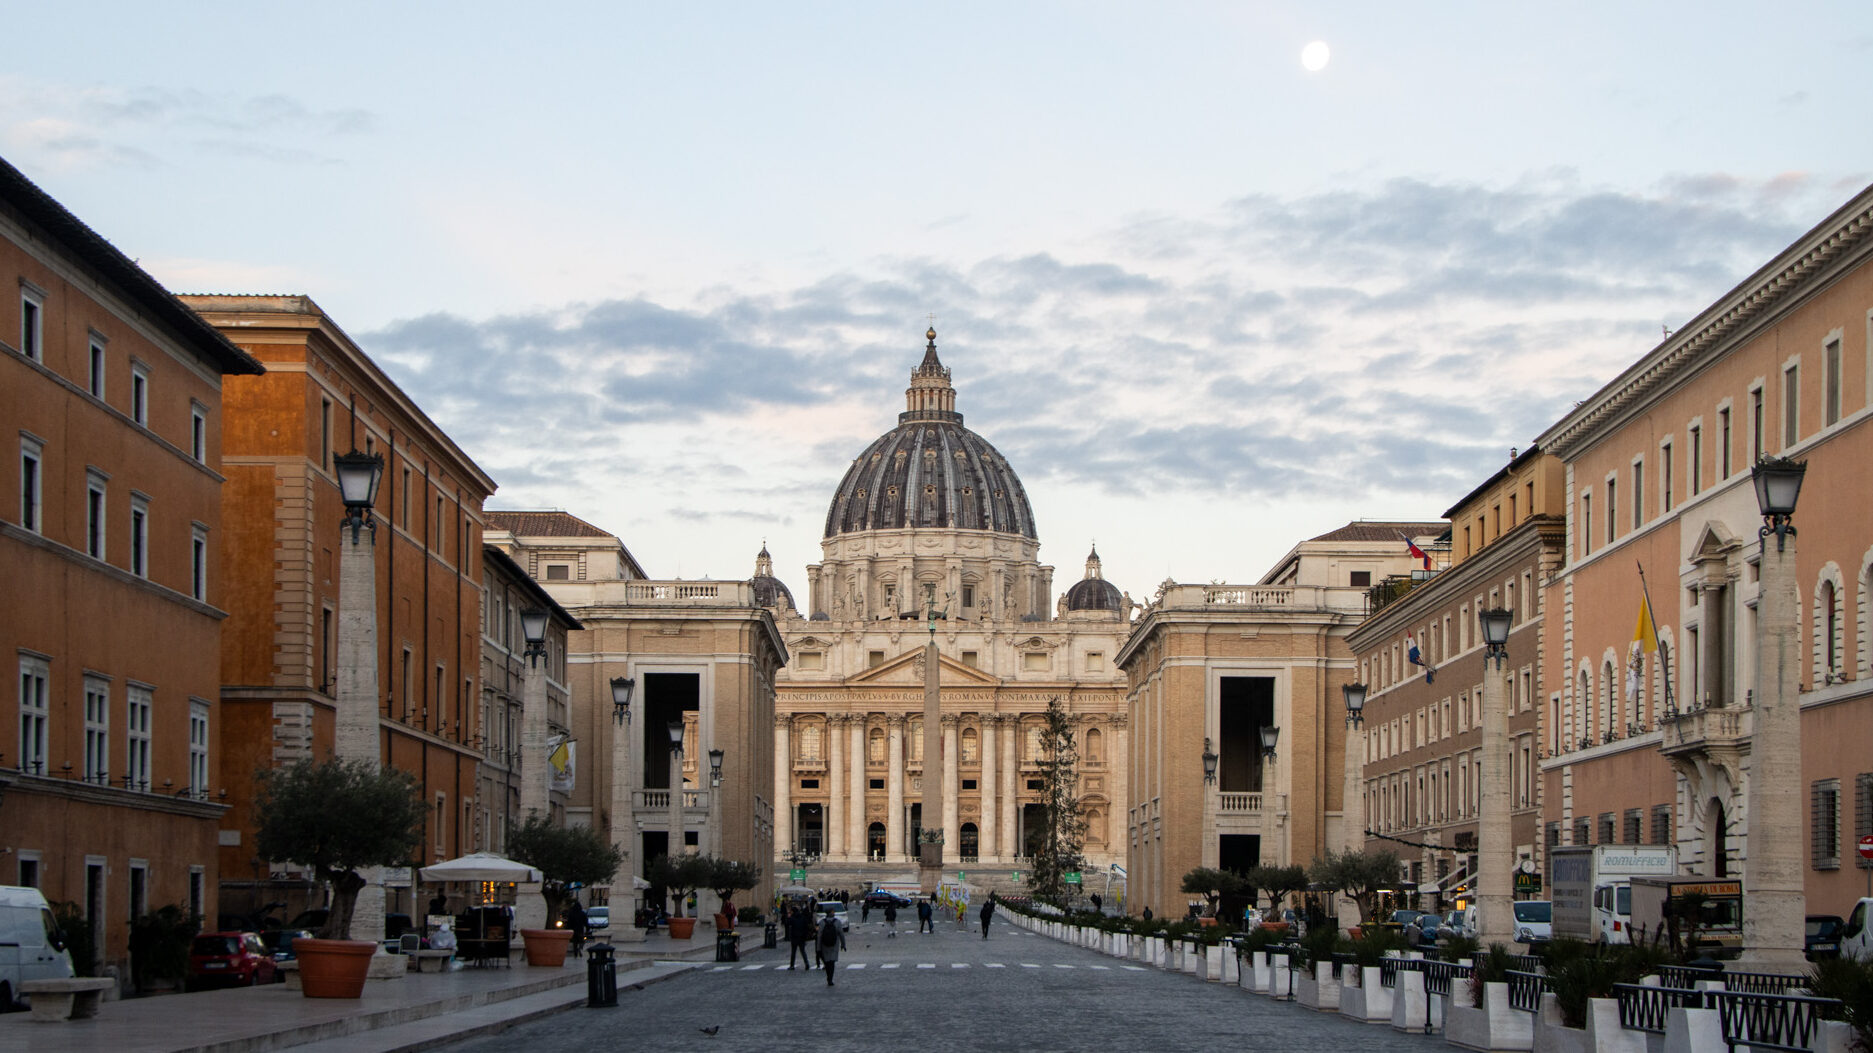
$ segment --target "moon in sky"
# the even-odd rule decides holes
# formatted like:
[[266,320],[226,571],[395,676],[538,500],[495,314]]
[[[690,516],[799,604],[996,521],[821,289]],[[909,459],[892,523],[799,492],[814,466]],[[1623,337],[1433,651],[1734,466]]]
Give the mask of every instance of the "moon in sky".
[[1301,63],[1305,69],[1311,72],[1316,72],[1325,68],[1329,62],[1330,54],[1328,46],[1324,41],[1315,41],[1306,45],[1301,52]]

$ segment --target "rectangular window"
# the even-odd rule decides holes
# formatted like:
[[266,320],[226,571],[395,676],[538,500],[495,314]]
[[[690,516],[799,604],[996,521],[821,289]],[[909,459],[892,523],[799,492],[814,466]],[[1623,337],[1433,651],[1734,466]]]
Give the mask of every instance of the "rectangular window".
[[1090,672],[1101,672],[1105,670],[1105,660],[1102,652],[1089,652],[1086,656],[1086,669]]
[[329,471],[333,468],[332,429],[332,404],[329,399],[321,399],[320,428],[320,443],[319,447],[321,468]]
[[1632,508],[1631,525],[1634,530],[1639,529],[1644,523],[1643,505],[1645,464],[1642,459],[1632,462]]
[[1607,812],[1600,815],[1598,824],[1599,844],[1611,844],[1616,843],[1615,834],[1615,813]]
[[960,661],[966,666],[972,668],[978,668],[979,658],[979,653],[975,651],[966,651],[961,652]]
[[1650,844],[1669,845],[1674,843],[1671,826],[1671,807],[1665,803],[1653,807],[1651,814],[1651,823]]
[[1349,584],[1353,587],[1369,587],[1371,584],[1371,571],[1351,571]]
[[109,784],[109,683],[102,678],[87,676],[84,680],[84,728],[83,777],[85,781],[97,784]]
[[1799,442],[1799,365],[1791,365],[1783,371],[1783,449],[1792,447]]
[[106,558],[105,526],[107,513],[106,480],[103,474],[93,469],[87,471],[86,514],[86,552],[90,557],[101,560]]
[[883,664],[884,658],[884,652],[881,650],[868,651],[868,659],[867,663],[868,667],[876,667]]
[[443,549],[444,541],[444,497],[438,496],[435,502],[434,537],[433,548],[439,552]]
[[148,498],[135,494],[131,501],[129,544],[129,571],[140,577],[148,577]]
[[189,780],[188,789],[197,796],[205,795],[209,785],[209,702],[192,699],[190,707],[189,732]]
[[133,362],[132,367],[130,414],[135,423],[148,427],[148,370],[143,364]]
[[29,531],[42,532],[42,478],[43,444],[36,440],[23,437],[21,443],[20,466],[20,526]]
[[1837,338],[1828,341],[1824,348],[1824,408],[1825,424],[1830,425],[1837,423],[1841,416],[1841,341]]
[[[1584,557],[1592,552],[1591,541],[1593,534],[1592,494],[1582,494],[1581,507],[1580,555]],[[1467,631],[1466,632],[1465,648],[1467,648]],[[1467,618],[1465,622],[1467,630]]]
[[190,596],[199,601],[206,601],[206,581],[208,558],[208,544],[206,528],[198,526],[192,527],[191,547]]
[[1839,853],[1840,834],[1839,825],[1839,779],[1823,779],[1811,783],[1811,866],[1818,870],[1837,870],[1840,864]]
[[20,852],[18,863],[18,885],[30,888],[39,888],[41,884],[41,858],[37,853],[27,852]]
[[43,294],[36,289],[22,284],[21,289],[21,313],[20,350],[29,359],[37,361],[42,360]]
[[1628,809],[1623,816],[1623,842],[1627,844],[1641,844],[1643,817],[1642,809]]
[[1606,532],[1605,537],[1608,544],[1613,543],[1617,538],[1618,500],[1617,479],[1609,478],[1606,482]]
[[1747,453],[1750,463],[1766,454],[1764,423],[1764,398],[1762,388],[1758,386],[1750,390],[1749,447]]
[[975,607],[975,586],[971,583],[962,585],[961,606],[966,609]]
[[[886,790],[886,784],[884,779],[868,779],[868,788],[872,790]],[[964,780],[964,789],[975,789],[974,780]]]
[[333,680],[334,644],[334,609],[328,606],[321,609],[319,672],[319,691],[326,691],[330,689]]
[[[1860,838],[1873,833],[1873,773],[1862,772],[1856,775],[1854,786],[1854,833],[1856,844]],[[1873,861],[1862,857],[1856,852],[1856,864],[1861,869],[1873,869]]]
[[1719,479],[1724,481],[1732,475],[1732,425],[1730,408],[1726,407],[1719,411],[1720,424]]
[[150,776],[150,743],[153,692],[146,687],[131,685],[127,691],[126,730],[126,760],[125,789],[148,790]]
[[1689,428],[1690,450],[1688,465],[1690,495],[1695,496],[1701,492],[1701,474],[1702,440],[1701,427],[1695,425]]
[[49,684],[49,664],[42,659],[22,656],[20,666],[19,713],[20,740],[18,753],[20,770],[34,774],[46,774],[49,712],[48,694]]
[[1022,667],[1024,671],[1045,671],[1048,667],[1048,654],[1044,652],[1024,652],[1022,658]]
[[553,581],[563,581],[570,580],[570,566],[565,564],[548,564],[546,568],[546,580]]
[[799,652],[797,656],[799,668],[803,670],[819,670],[824,668],[824,652],[814,651],[808,652]]
[[198,403],[191,404],[190,456],[199,463],[206,463],[206,410]]
[[1661,445],[1661,500],[1662,510],[1668,513],[1675,508],[1673,488],[1674,482],[1673,445],[1668,441]]
[[1573,844],[1579,846],[1586,846],[1591,844],[1591,820],[1586,817],[1576,817],[1574,824],[1574,837]]
[[88,370],[88,391],[92,396],[101,400],[105,397],[106,363],[107,365],[106,342],[102,336],[93,332],[89,341]]

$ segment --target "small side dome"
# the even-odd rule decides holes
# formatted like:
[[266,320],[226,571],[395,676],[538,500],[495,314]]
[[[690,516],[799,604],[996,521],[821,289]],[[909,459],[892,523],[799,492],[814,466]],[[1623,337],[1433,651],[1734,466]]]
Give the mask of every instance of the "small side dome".
[[1067,611],[1097,611],[1120,612],[1123,604],[1121,593],[1116,587],[1102,577],[1101,562],[1094,547],[1087,560],[1084,578],[1069,589],[1065,597]]
[[772,558],[764,543],[757,557],[755,575],[750,579],[755,605],[762,607],[783,611],[794,610],[794,600],[788,587],[773,575]]

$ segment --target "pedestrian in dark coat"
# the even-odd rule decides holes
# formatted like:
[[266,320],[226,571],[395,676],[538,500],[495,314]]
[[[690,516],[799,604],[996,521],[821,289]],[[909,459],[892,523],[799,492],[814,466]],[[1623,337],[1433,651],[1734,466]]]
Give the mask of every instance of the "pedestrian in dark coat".
[[827,915],[819,928],[817,943],[817,953],[825,970],[828,986],[834,986],[834,970],[845,942],[843,933],[836,919],[832,915]]
[[982,939],[987,939],[991,921],[994,913],[995,903],[994,893],[991,893],[990,897],[984,903],[979,913],[982,935]]
[[888,928],[888,936],[892,937],[896,937],[895,925],[897,913],[895,903],[893,902],[886,905],[884,909],[884,920]]
[[583,950],[589,931],[589,920],[583,907],[575,900],[566,909],[565,914],[567,926],[572,932],[571,949],[575,958],[582,957]]
[[803,967],[811,970],[813,965],[808,956],[807,944],[814,936],[814,930],[810,915],[803,909],[797,906],[789,909],[786,924],[786,929],[790,947],[789,971],[794,968],[793,962],[794,956],[798,955]]
[[917,911],[919,922],[919,934],[927,931],[934,933],[933,914],[933,906],[930,900],[924,898],[918,902]]

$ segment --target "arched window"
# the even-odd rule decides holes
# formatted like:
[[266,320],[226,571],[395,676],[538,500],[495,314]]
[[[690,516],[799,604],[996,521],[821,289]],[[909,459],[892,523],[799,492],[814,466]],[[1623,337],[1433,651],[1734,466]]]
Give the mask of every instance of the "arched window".
[[1823,658],[1823,673],[1830,678],[1838,678],[1841,674],[1840,651],[1840,614],[1839,591],[1831,580],[1822,583],[1820,599],[1822,636],[1820,641]]
[[1085,737],[1085,747],[1086,759],[1089,764],[1103,764],[1103,735],[1097,728],[1088,728]]
[[1613,736],[1614,731],[1618,727],[1620,680],[1612,662],[1608,661],[1603,665],[1602,674],[1604,685],[1604,725],[1606,733],[1603,739],[1610,740]]
[[977,731],[973,728],[969,728],[962,731],[960,750],[962,763],[966,765],[979,763],[979,749]]
[[799,759],[805,761],[821,761],[821,752],[822,732],[820,726],[816,724],[809,724],[802,729],[799,739]]
[[[1584,740],[1586,731],[1590,724],[1588,710],[1592,700],[1590,676],[1586,669],[1582,669],[1579,674],[1574,716],[1569,725],[1569,736],[1571,740]],[[1570,741],[1565,744],[1569,751],[1577,747],[1578,741]]]
[[885,762],[886,738],[884,730],[880,728],[872,728],[869,734],[868,747],[868,761],[881,764]]
[[1025,727],[1026,757],[1029,761],[1038,762],[1043,758],[1043,749],[1042,745],[1043,731],[1039,724],[1031,724]]

